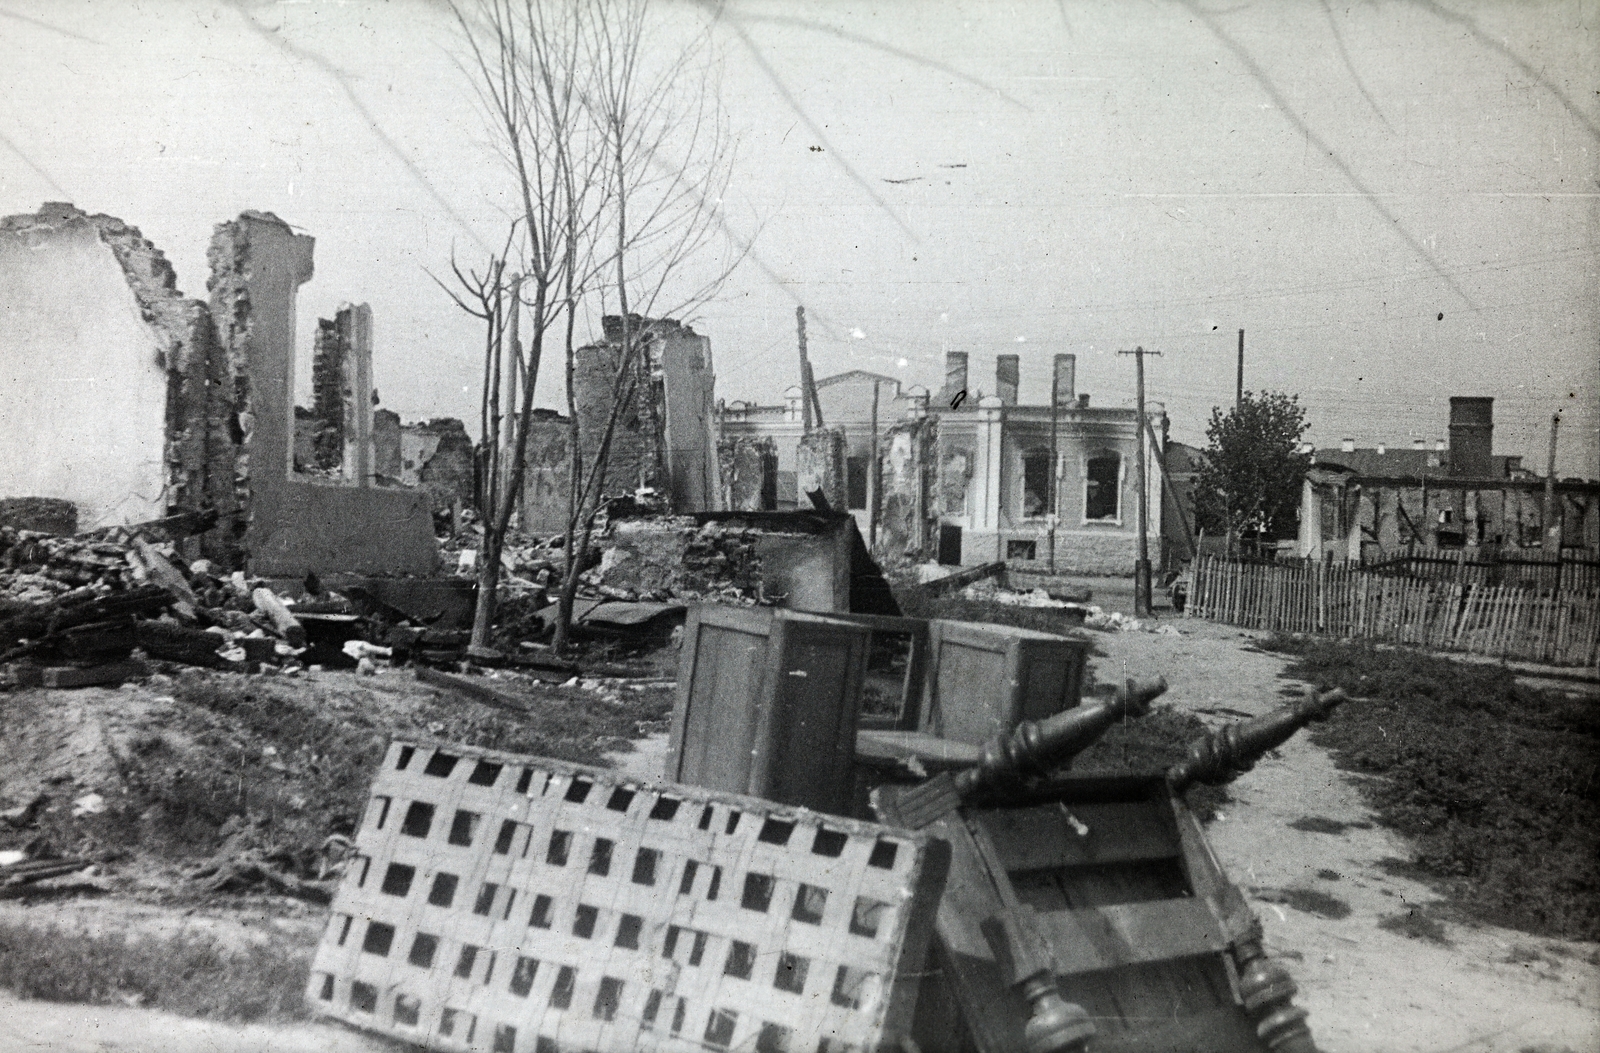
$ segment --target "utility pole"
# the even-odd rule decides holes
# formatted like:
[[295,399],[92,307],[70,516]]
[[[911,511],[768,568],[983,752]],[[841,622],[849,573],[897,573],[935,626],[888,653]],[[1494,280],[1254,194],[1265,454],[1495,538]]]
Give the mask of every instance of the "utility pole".
[[807,343],[805,313],[803,305],[796,307],[798,346],[799,357],[803,428],[804,434],[809,434],[813,429],[812,398],[809,363],[807,356]]
[[1557,587],[1559,587],[1559,564],[1561,548],[1561,525],[1556,510],[1555,477],[1558,429],[1561,418],[1559,412],[1552,417],[1544,494],[1544,507],[1543,511],[1544,529],[1543,545],[1549,555],[1552,552],[1557,563]]
[[1050,463],[1047,484],[1047,498],[1048,550],[1049,569],[1052,576],[1056,573],[1056,535],[1058,504],[1057,491],[1058,459],[1058,428],[1060,367],[1056,361],[1052,361]]
[[1118,355],[1132,355],[1136,361],[1137,399],[1137,422],[1135,430],[1138,478],[1138,556],[1135,569],[1135,613],[1139,616],[1148,616],[1152,614],[1151,569],[1148,547],[1148,519],[1147,464],[1145,426],[1145,392],[1143,359],[1145,355],[1160,355],[1160,352],[1145,351],[1142,346],[1130,351],[1118,351]]
[[1238,332],[1238,342],[1236,380],[1236,399],[1235,408],[1237,413],[1242,404],[1244,385],[1244,343],[1245,331],[1241,328]]
[[869,550],[875,551],[879,514],[879,459],[878,418],[880,391],[880,382],[874,380],[870,424],[871,431],[870,458],[868,470]]

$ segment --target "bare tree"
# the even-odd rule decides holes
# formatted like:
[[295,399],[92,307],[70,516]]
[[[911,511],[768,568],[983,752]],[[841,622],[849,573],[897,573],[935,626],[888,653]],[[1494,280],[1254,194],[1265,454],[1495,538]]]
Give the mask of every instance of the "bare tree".
[[[516,423],[502,455],[498,420],[489,419],[498,409],[505,329],[486,346],[484,386],[486,404],[484,442],[492,452],[484,515],[484,540],[471,647],[480,652],[487,647],[494,615],[505,538],[525,477],[527,433],[545,341],[566,311],[569,344],[587,238],[597,225],[590,201],[603,187],[596,176],[599,164],[586,129],[586,71],[581,64],[583,7],[579,3],[548,4],[533,0],[480,0],[451,6],[466,43],[464,67],[476,91],[496,147],[514,177],[523,234],[519,275],[504,283],[504,265],[497,274],[496,295],[507,294],[499,314],[513,332],[510,373],[521,382],[519,405],[511,407]],[[529,321],[526,349],[518,339],[522,311]]]
[[[511,371],[522,381],[514,420],[525,422],[531,413],[544,339],[560,329],[565,359],[572,465],[556,645],[566,646],[579,579],[590,552],[593,527],[608,495],[607,472],[618,425],[641,396],[654,434],[660,435],[660,409],[650,397],[652,365],[631,320],[637,312],[679,311],[708,298],[744,253],[727,252],[713,274],[691,277],[690,262],[722,228],[717,212],[730,173],[728,138],[711,85],[707,28],[701,25],[679,44],[659,46],[649,0],[463,0],[452,8],[467,43],[465,63],[496,145],[513,175],[519,196],[525,258],[520,261],[520,289],[509,310],[527,310],[528,348],[510,348]],[[614,301],[624,322],[606,422],[594,433],[577,412],[578,316],[591,306],[603,314]],[[503,544],[526,468],[526,427],[512,427],[508,469],[487,516],[472,646],[487,646]],[[486,442],[500,395],[498,372],[506,355],[486,345]]]
[[661,407],[654,396],[651,331],[636,329],[633,321],[683,311],[711,296],[744,254],[731,250],[711,273],[695,282],[690,266],[722,228],[718,209],[731,172],[731,143],[711,81],[710,52],[705,28],[677,45],[650,50],[646,43],[660,38],[652,32],[650,0],[596,0],[587,6],[585,58],[593,74],[585,111],[599,142],[604,184],[602,221],[611,250],[599,260],[602,314],[608,298],[615,304],[620,324],[618,351],[610,384],[610,409],[589,465],[582,461],[582,424],[575,395],[576,347],[568,346],[568,404],[574,461],[565,546],[566,560],[553,645],[562,650],[568,643],[577,590],[591,550],[594,524],[605,503],[611,451],[618,424],[640,399],[649,437],[656,478],[667,478]]

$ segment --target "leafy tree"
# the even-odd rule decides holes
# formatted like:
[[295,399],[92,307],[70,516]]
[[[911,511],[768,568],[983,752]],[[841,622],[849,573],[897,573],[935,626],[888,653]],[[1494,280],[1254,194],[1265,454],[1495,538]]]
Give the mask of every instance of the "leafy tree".
[[1297,396],[1274,392],[1245,393],[1239,405],[1226,413],[1215,406],[1207,430],[1208,443],[1197,481],[1197,518],[1204,529],[1227,533],[1231,545],[1248,533],[1259,539],[1288,537],[1294,532],[1303,476],[1311,462],[1309,455],[1298,452],[1307,424]]

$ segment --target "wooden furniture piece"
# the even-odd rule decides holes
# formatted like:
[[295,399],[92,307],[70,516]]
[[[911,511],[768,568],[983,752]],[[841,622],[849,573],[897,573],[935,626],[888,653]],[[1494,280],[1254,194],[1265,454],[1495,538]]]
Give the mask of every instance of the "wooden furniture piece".
[[868,626],[832,616],[766,608],[742,608],[704,604],[693,609],[687,618],[665,774],[671,780],[715,790],[746,794],[830,814],[847,814],[851,805],[852,770],[862,686],[870,646]]
[[1088,642],[1030,630],[999,625],[935,619],[929,623],[929,660],[924,704],[915,729],[977,746],[1009,731],[1023,720],[1041,720],[1079,704],[1088,649]]
[[[1316,1053],[1288,972],[1262,952],[1260,925],[1239,891],[1223,873],[1181,794],[1192,782],[1228,782],[1310,721],[1323,719],[1345,696],[1333,691],[1211,733],[1168,772],[1129,776],[1038,778],[1084,748],[1116,720],[1141,712],[1165,685],[1130,685],[1116,699],[1020,727],[984,746],[975,765],[959,767],[959,755],[945,747],[917,763],[944,769],[920,785],[886,783],[872,791],[871,804],[880,821],[936,834],[952,844],[952,868],[937,920],[936,972],[913,1037],[927,1053],[1152,1053],[1179,1050],[1189,1053]],[[916,748],[914,739],[872,743],[884,754]]]
[[314,1012],[430,1050],[508,1053],[701,1053],[725,1051],[897,1051],[911,1021],[933,919],[949,862],[949,846],[932,837],[685,786],[635,782],[608,770],[442,743],[395,741],[382,763],[310,974],[306,1001]]

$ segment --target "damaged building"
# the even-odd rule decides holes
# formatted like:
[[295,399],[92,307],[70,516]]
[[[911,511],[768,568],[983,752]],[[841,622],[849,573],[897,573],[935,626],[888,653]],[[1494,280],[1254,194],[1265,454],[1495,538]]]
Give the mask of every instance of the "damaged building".
[[[1315,450],[1303,486],[1296,554],[1304,558],[1373,563],[1410,549],[1547,549],[1547,527],[1558,527],[1559,547],[1585,555],[1600,550],[1600,485],[1575,479],[1551,482],[1554,524],[1546,524],[1546,480],[1522,466],[1522,456],[1493,454],[1493,399],[1488,397],[1451,397],[1447,441],[1414,440],[1412,447],[1359,448],[1348,438],[1337,448]],[[1552,549],[1542,554],[1552,559],[1560,555]]]
[[[886,557],[934,558],[949,564],[976,564],[1003,559],[1030,569],[1049,569],[1052,532],[1055,570],[1082,574],[1131,575],[1137,555],[1138,443],[1145,442],[1151,466],[1163,455],[1133,408],[1097,407],[1075,389],[1075,355],[1057,355],[1054,361],[1057,406],[1019,402],[1019,357],[1003,354],[998,361],[994,396],[967,399],[967,354],[947,353],[945,388],[934,398],[919,388],[903,389],[894,378],[856,371],[816,382],[827,431],[841,436],[845,505],[865,519],[876,509],[877,550]],[[722,419],[723,440],[769,438],[776,449],[778,508],[808,488],[800,476],[817,475],[805,432],[797,388],[785,406],[762,407],[740,401],[726,404]],[[1148,483],[1151,548],[1160,551],[1161,473],[1152,467]],[[1150,403],[1146,415],[1157,435],[1164,434],[1164,408]],[[876,474],[871,470],[874,445],[878,453]]]
[[0,441],[9,452],[0,497],[46,497],[72,502],[81,529],[141,523],[186,510],[216,512],[217,526],[185,542],[188,553],[266,576],[299,576],[311,571],[427,574],[436,570],[437,554],[426,493],[375,487],[370,312],[364,305],[342,307],[334,322],[337,354],[325,354],[313,384],[326,402],[338,390],[341,412],[322,419],[306,459],[296,457],[294,316],[298,287],[311,278],[313,241],[271,214],[250,212],[216,227],[209,251],[208,301],[184,297],[166,257],[136,229],[111,216],[88,214],[69,204],[51,203],[37,213],[0,219],[0,350],[11,369],[11,396],[0,409]]

